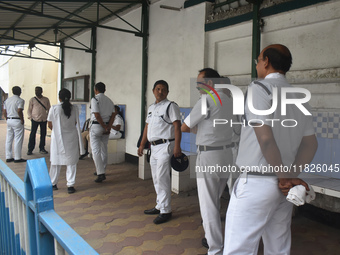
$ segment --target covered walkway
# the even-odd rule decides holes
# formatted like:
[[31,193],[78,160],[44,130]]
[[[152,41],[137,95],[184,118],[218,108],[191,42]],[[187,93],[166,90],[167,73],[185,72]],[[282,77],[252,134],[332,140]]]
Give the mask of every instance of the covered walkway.
[[[68,195],[65,178],[65,168],[62,169],[58,186],[59,190],[54,192],[54,201],[55,211],[100,254],[108,255],[113,254],[143,254],[147,255],[156,254],[185,254],[189,255],[206,254],[207,250],[201,246],[201,240],[204,235],[199,211],[198,200],[196,191],[172,195],[173,219],[167,223],[159,225],[153,224],[154,216],[143,215],[143,210],[154,207],[155,194],[151,180],[143,181],[137,177],[138,173],[137,165],[127,163],[107,166],[107,180],[100,184],[94,182],[94,162],[89,158],[79,161],[75,188],[78,192]],[[340,255],[340,229],[335,228],[313,221],[298,214],[294,217],[292,227],[292,255]],[[0,144],[0,160],[5,160],[6,121],[0,120]],[[42,157],[46,158],[47,165],[49,168],[49,155],[41,155],[35,150],[31,156],[26,156],[29,133],[26,129],[23,147],[23,158],[30,159]],[[26,163],[7,163],[10,167],[23,181]],[[224,219],[229,194],[225,194],[222,201],[223,207],[221,215]],[[46,148],[49,152],[50,139],[48,136]]]

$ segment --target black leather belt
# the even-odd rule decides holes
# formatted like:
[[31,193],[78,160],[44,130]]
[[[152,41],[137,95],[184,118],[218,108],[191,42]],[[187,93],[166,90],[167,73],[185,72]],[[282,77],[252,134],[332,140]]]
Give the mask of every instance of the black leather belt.
[[160,139],[155,141],[149,142],[153,145],[157,145],[165,143],[168,141],[170,142],[176,140],[174,139]]
[[[92,124],[101,124],[97,121],[93,121]],[[109,122],[104,122],[105,124],[109,124]]]
[[210,146],[198,145],[198,150],[201,151],[208,151],[219,150],[223,150],[225,148],[229,148],[234,147],[234,143],[231,143],[231,144],[223,146]]
[[18,117],[7,117],[7,119],[21,119]]

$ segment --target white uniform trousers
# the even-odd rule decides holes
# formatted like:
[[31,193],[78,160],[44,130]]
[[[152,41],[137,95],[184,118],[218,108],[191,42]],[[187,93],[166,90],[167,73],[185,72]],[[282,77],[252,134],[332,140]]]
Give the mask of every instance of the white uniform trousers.
[[232,152],[230,148],[222,150],[206,151],[198,152],[196,163],[196,166],[200,166],[200,173],[196,168],[198,194],[201,216],[203,220],[203,226],[205,233],[205,237],[209,246],[208,255],[222,254],[223,250],[223,234],[220,211],[220,198],[226,186],[229,175],[229,172],[216,171],[211,173],[204,173],[203,171],[208,169],[208,167],[212,167],[221,166],[220,171],[224,165],[225,166],[231,165],[233,161]]
[[120,139],[122,137],[122,133],[119,132],[115,134],[111,133],[110,132],[109,139],[110,140]]
[[278,179],[274,176],[257,176],[244,173],[236,181],[228,208],[226,218],[224,253],[226,255],[257,255],[259,242],[262,236],[264,247],[264,255],[289,255],[291,244],[291,232],[290,228],[291,222],[293,204],[287,201],[285,196],[281,192],[278,187]]
[[[75,183],[75,182],[77,166],[76,164],[74,165],[67,165],[66,172],[67,187],[73,187]],[[60,173],[61,165],[51,165],[50,168],[50,172],[49,174],[51,179],[52,185],[56,185],[58,182],[59,177]]]
[[93,159],[95,164],[97,175],[104,174],[105,174],[106,165],[107,165],[108,150],[107,145],[108,145],[109,135],[103,135],[104,129],[98,124],[93,124],[90,129],[90,139],[92,154]]
[[171,158],[173,154],[174,145],[174,141],[171,142],[168,142],[163,144],[155,145],[151,145],[151,152],[150,163],[153,181],[157,197],[156,200],[156,204],[155,208],[161,211],[160,213],[171,213],[171,179],[170,175],[171,167]]
[[13,158],[12,153],[13,139],[14,141],[14,158],[15,160],[19,160],[21,159],[21,155],[22,147],[24,136],[24,125],[21,124],[21,120],[19,119],[8,119],[7,122],[7,126],[6,147],[6,159],[10,159]]

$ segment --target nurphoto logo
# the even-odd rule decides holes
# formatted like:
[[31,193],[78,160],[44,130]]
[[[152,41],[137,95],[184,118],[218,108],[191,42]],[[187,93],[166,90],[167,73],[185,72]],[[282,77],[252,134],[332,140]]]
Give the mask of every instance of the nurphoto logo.
[[[254,98],[253,97],[253,86],[250,86],[247,91],[247,104],[249,111],[255,115],[261,115],[259,116],[269,115],[275,112],[278,106],[279,98],[281,103],[280,107],[282,116],[286,116],[287,105],[294,105],[305,115],[312,115],[303,104],[307,103],[311,98],[311,92],[304,88],[294,87],[282,87],[279,95],[277,87],[273,87],[271,92],[272,104],[270,108],[266,110],[260,110],[255,108],[253,102]],[[216,106],[217,104],[215,99],[210,90],[216,95],[220,102],[222,107],[222,102],[220,96],[216,90],[217,89],[227,89],[231,92],[233,99],[233,115],[238,115],[243,116],[245,113],[245,96],[242,90],[237,86],[230,84],[215,84],[215,89],[207,84],[200,82],[196,82],[208,88],[196,87],[201,90],[207,93],[201,95],[201,114],[207,117],[208,113],[207,95],[211,96]],[[233,122],[232,120],[220,119],[214,119],[214,127],[217,125],[230,123],[230,125],[236,124],[246,126],[252,126],[252,123],[263,123],[259,126],[265,125],[262,120],[255,119],[247,120],[247,124],[245,119],[241,122]],[[277,119],[266,119],[266,121],[271,122],[273,127],[275,121],[280,121],[282,126],[287,127],[294,127],[298,124],[296,120],[292,119],[285,119],[281,120]],[[294,94],[305,95],[297,98],[289,98],[288,95],[293,93]]]

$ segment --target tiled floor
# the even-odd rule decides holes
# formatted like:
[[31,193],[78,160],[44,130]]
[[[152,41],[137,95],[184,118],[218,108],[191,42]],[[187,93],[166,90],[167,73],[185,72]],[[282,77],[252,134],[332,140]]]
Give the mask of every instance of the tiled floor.
[[[59,190],[54,192],[55,211],[100,254],[120,254],[125,255],[134,254],[184,254],[191,255],[204,254],[208,251],[201,245],[201,240],[204,235],[202,227],[198,204],[197,192],[193,191],[177,195],[172,193],[173,219],[167,223],[159,225],[152,224],[155,216],[144,215],[143,210],[154,207],[155,194],[151,179],[144,181],[137,178],[138,172],[137,165],[127,163],[116,165],[109,165],[107,171],[107,180],[100,184],[94,182],[94,165],[90,157],[79,161],[75,188],[77,192],[70,195],[67,192],[65,177],[65,168],[62,169],[58,185]],[[292,255],[340,255],[340,230],[319,223],[298,215],[293,218],[292,231]],[[5,160],[4,146],[5,142],[6,123],[0,120],[0,132],[4,135],[0,136],[0,160]],[[25,163],[8,163],[9,167],[23,179],[25,168]],[[26,131],[23,147],[23,158],[31,159],[45,156],[35,151],[32,156],[26,156],[29,131]],[[222,200],[223,208],[220,216],[224,217],[229,195],[225,194]],[[47,138],[47,144],[46,148],[49,152],[50,138]],[[45,155],[47,165],[49,168],[49,155]],[[261,249],[258,254],[263,254]]]

